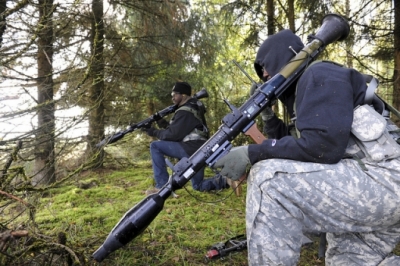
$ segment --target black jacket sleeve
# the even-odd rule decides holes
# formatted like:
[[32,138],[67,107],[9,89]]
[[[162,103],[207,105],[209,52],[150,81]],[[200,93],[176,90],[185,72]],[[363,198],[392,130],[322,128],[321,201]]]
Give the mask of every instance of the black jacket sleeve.
[[172,122],[166,129],[155,130],[153,134],[157,138],[161,140],[174,141],[178,141],[176,142],[182,141],[184,137],[188,135],[196,126],[199,122],[197,118],[191,112],[183,110],[178,110],[173,117]]
[[289,133],[288,126],[280,119],[275,115],[270,119],[264,122],[264,126],[263,130],[266,135],[270,138],[275,139],[279,139],[285,136],[289,135]]
[[251,163],[253,164],[261,160],[272,158],[281,158],[307,162],[326,163],[332,164],[338,162],[343,156],[348,143],[353,117],[353,109],[358,105],[362,103],[365,95],[366,85],[365,81],[361,74],[352,69],[348,69],[328,63],[318,63],[310,67],[298,81],[296,103],[296,113],[297,117],[296,126],[299,131],[301,136],[297,139],[291,136],[286,136],[280,139],[270,139],[266,140],[261,144],[253,144],[249,145],[249,155]]

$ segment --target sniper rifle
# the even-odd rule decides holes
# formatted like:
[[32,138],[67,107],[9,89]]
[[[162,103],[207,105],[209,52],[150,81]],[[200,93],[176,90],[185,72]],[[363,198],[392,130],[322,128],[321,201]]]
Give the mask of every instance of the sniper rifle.
[[348,36],[350,29],[348,22],[341,16],[334,14],[329,14],[324,17],[321,26],[315,35],[310,37],[306,46],[291,59],[275,76],[259,87],[249,99],[238,109],[225,100],[232,112],[226,115],[222,120],[222,124],[215,134],[211,137],[189,158],[184,157],[178,163],[173,166],[173,173],[169,182],[165,185],[156,193],[148,196],[125,213],[125,214],[112,230],[101,246],[92,254],[92,258],[98,262],[103,261],[109,254],[125,245],[142,233],[157,216],[163,208],[165,201],[175,190],[180,189],[199,171],[206,165],[212,167],[216,161],[228,153],[232,146],[231,141],[241,133],[246,131],[255,123],[254,120],[260,113],[264,109],[279,97],[294,82],[300,77],[310,63],[315,60],[328,44],[345,39]]
[[[116,133],[104,139],[96,145],[96,148],[100,148],[108,144],[114,143],[115,142],[123,138],[126,134],[134,131],[141,128],[149,127],[153,122],[157,121],[166,116],[176,111],[177,107],[176,105],[172,105],[162,110],[157,112],[146,119],[142,121],[135,124],[130,125],[127,129]],[[194,98],[200,100],[198,99],[206,98],[209,96],[205,88],[202,89],[202,90],[196,93],[193,97]]]

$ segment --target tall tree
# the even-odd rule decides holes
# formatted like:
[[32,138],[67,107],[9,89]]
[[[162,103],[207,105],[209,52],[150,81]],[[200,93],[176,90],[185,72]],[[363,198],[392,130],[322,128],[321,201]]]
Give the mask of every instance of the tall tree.
[[[352,68],[353,68],[353,59],[350,52],[353,48],[354,44],[354,32],[352,31],[346,40],[346,52],[347,50],[346,63],[347,67]],[[350,4],[350,0],[345,0],[345,17],[350,17],[350,11],[351,13]]]
[[267,0],[267,6],[266,4],[267,12],[267,33],[268,35],[272,35],[274,34],[276,30],[275,25],[275,18],[274,14],[275,12],[275,8],[274,1],[272,0]]
[[[395,50],[394,59],[394,72],[393,76],[394,80],[393,93],[393,103],[394,107],[398,110],[400,110],[400,0],[394,0],[394,52]],[[399,126],[400,126],[400,120],[394,118]]]
[[35,162],[36,173],[32,180],[32,185],[44,185],[52,183],[56,181],[55,170],[55,107],[53,99],[53,23],[53,13],[54,11],[53,0],[39,0],[38,44],[37,58],[38,74],[37,80],[38,96],[38,103],[39,107],[37,112],[38,118],[38,127],[36,135]]
[[288,7],[287,8],[287,16],[289,24],[289,28],[294,32],[296,31],[295,24],[295,15],[294,0],[288,0],[287,3]]
[[89,113],[88,145],[88,152],[93,161],[93,166],[101,167],[103,162],[102,160],[104,152],[105,151],[96,149],[95,146],[104,136],[104,127],[105,123],[104,116],[104,92],[105,88],[104,83],[104,32],[103,7],[103,0],[92,0],[92,8],[90,46],[92,58],[89,68],[90,68],[91,85],[89,91],[89,105],[91,109]]
[[121,1],[113,8],[122,16],[120,20],[114,18],[106,19],[107,26],[106,35],[107,48],[111,47],[105,70],[107,78],[106,82],[107,90],[105,112],[106,125],[117,126],[131,122],[139,121],[150,114],[171,104],[170,92],[173,85],[177,80],[186,80],[194,86],[194,90],[201,88],[201,82],[195,78],[198,72],[194,70],[207,65],[209,58],[214,58],[218,49],[214,49],[209,40],[216,37],[204,30],[209,26],[199,22],[202,18],[195,12],[189,10],[189,4],[179,1]]
[[[0,19],[0,48],[1,48],[3,37],[4,32],[6,28],[6,17],[3,15],[2,15]],[[0,0],[0,14],[3,14],[5,13],[6,8],[7,0]]]

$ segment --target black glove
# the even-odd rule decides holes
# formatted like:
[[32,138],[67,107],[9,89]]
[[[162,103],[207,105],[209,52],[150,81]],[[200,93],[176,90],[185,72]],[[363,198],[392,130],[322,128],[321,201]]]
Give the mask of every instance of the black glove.
[[148,136],[155,136],[156,129],[152,127],[142,127],[141,130],[147,133]]
[[228,154],[219,159],[213,166],[213,168],[221,168],[220,173],[223,176],[225,176],[235,181],[240,179],[240,177],[244,175],[246,171],[248,165],[250,165],[250,161],[248,153],[248,146],[238,146],[240,147],[235,147],[230,150]]
[[149,136],[153,136],[155,135],[155,131],[156,129],[152,127],[151,128],[151,123],[147,123],[149,124],[142,125],[141,129],[142,131],[147,133]]
[[161,118],[160,120],[156,121],[157,124],[159,128],[167,128],[169,125],[169,121],[168,123],[165,119]]

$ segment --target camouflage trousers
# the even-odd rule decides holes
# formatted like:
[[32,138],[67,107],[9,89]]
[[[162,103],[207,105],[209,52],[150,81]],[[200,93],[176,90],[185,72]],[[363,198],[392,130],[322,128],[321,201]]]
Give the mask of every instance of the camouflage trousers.
[[248,177],[248,181],[246,209],[246,229],[248,243],[249,265],[296,265],[299,259],[301,247],[305,233],[327,232],[328,247],[326,251],[325,265],[400,265],[400,258],[390,254],[400,239],[400,159],[396,159],[371,165],[366,163],[367,171],[363,171],[358,163],[351,159],[344,159],[333,165],[300,162],[280,159],[270,159],[256,163],[252,168]]

